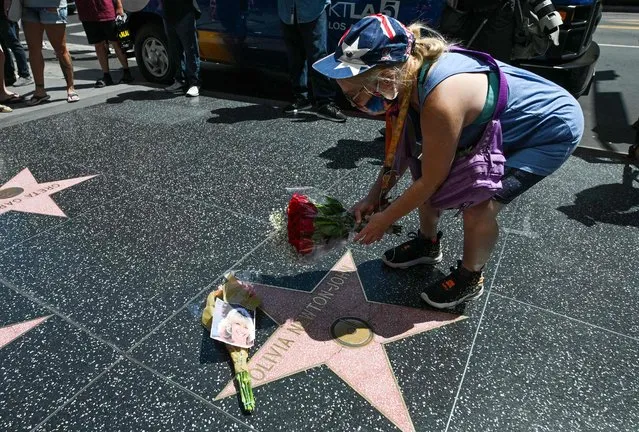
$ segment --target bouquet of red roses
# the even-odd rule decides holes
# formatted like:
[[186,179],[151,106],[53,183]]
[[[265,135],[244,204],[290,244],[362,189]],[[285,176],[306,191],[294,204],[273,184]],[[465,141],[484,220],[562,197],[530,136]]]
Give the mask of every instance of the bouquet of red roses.
[[[321,251],[325,251],[333,248],[348,241],[350,234],[358,232],[365,226],[366,222],[356,223],[354,215],[347,211],[339,201],[329,196],[322,196],[318,199],[313,199],[306,195],[299,193],[294,193],[287,208],[287,223],[288,241],[300,255],[307,255]],[[401,232],[401,227],[393,224],[389,229],[389,233],[397,234]]]

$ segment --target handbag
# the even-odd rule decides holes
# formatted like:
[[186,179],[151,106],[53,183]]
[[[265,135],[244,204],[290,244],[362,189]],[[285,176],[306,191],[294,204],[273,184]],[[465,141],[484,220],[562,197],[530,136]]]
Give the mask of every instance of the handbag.
[[13,22],[17,22],[21,19],[22,15],[22,8],[23,10],[22,0],[12,0],[10,7],[8,11],[7,16],[8,20]]

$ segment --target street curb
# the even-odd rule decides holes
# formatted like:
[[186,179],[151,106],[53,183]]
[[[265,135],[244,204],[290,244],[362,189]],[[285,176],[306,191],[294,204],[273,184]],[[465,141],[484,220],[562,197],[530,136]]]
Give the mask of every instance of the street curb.
[[603,5],[603,12],[608,12],[629,13],[639,13],[639,6],[629,6]]
[[1,115],[0,130],[9,127],[43,119],[54,115],[71,112],[103,103],[112,97],[133,92],[157,90],[158,87],[151,85],[123,85],[122,87],[118,86],[103,92],[87,96],[82,96],[78,102],[73,103],[69,103],[65,101],[57,101],[47,103],[33,107],[21,107],[11,113]]

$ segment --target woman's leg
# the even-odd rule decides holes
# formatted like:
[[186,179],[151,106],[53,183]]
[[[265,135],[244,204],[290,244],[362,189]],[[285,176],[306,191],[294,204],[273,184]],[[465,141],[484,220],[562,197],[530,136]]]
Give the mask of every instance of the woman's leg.
[[42,52],[42,46],[44,26],[40,22],[23,21],[23,28],[26,41],[28,46],[29,56],[29,60],[35,84],[35,88],[34,97],[40,97],[46,95],[44,84],[44,60]]
[[[544,176],[530,173],[513,168],[507,168],[502,180],[502,188],[493,198],[478,205],[464,210],[464,250],[462,264],[465,269],[474,272],[479,272],[488,261],[498,239],[499,231],[497,220],[497,215],[504,206],[542,180]],[[565,148],[570,149],[573,144],[567,143]]]
[[499,229],[497,221],[497,215],[504,205],[494,200],[488,200],[482,203],[464,210],[463,215],[464,237],[464,245],[462,265],[465,269],[474,272],[480,272],[490,257],[497,241],[499,233]]
[[484,280],[482,270],[489,258],[495,246],[498,236],[498,226],[496,218],[503,205],[491,199],[475,206],[465,209],[463,213],[464,229],[464,250],[461,265],[453,269],[449,275],[428,286],[421,295],[422,299],[432,306],[438,308],[450,308],[468,300],[475,299],[482,295]]
[[425,203],[419,207],[420,229],[418,236],[411,232],[412,238],[396,247],[388,250],[383,254],[382,261],[388,266],[394,268],[407,268],[419,264],[424,264],[433,265],[441,262],[442,258],[440,243],[441,234],[437,230],[440,213],[440,211],[431,207],[429,204]]
[[420,232],[423,236],[432,240],[437,238],[438,231],[438,225],[441,214],[441,211],[430,206],[428,202],[423,204],[418,208],[420,223]]
[[66,24],[45,24],[44,26],[49,40],[56,53],[61,69],[66,81],[67,87],[67,93],[75,92],[74,85],[73,67],[71,57],[66,45]]
[[1,47],[0,48],[0,98],[4,100],[11,96],[11,94],[6,87],[4,79],[5,79],[4,70],[4,63],[6,60],[5,55]]

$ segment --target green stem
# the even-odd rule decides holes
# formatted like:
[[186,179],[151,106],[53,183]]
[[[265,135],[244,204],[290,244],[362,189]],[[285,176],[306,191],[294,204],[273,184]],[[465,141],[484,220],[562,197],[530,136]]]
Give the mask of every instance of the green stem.
[[240,397],[243,404],[244,411],[251,412],[255,409],[255,401],[252,390],[251,383],[250,375],[246,370],[235,375],[238,382],[240,390]]

